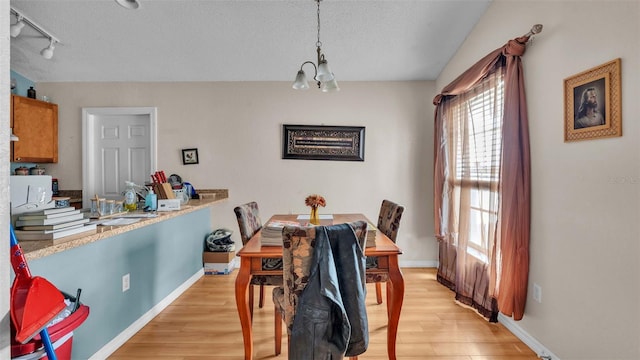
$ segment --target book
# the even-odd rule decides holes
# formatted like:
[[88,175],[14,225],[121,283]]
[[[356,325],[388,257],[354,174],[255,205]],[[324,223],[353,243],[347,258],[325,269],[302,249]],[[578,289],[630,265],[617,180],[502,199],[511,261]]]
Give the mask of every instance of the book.
[[299,222],[295,221],[287,221],[275,220],[271,221],[264,226],[261,231],[261,246],[282,246],[282,230],[285,225],[292,226],[301,226]]
[[[35,231],[15,230],[15,234],[19,241],[48,241],[52,244],[60,243],[82,237],[96,232],[97,228],[96,224],[88,224],[50,232],[40,231]],[[53,241],[65,238],[67,238],[63,241]]]
[[27,220],[22,220],[18,219],[16,222],[16,227],[38,225],[54,225],[72,221],[79,220],[84,218],[84,214],[80,213],[76,213],[71,215],[54,218],[39,219]]
[[44,209],[42,210],[25,213],[21,214],[24,215],[30,215],[28,216],[35,215],[46,215],[63,213],[72,211],[76,210],[74,207],[70,206],[69,207],[55,208]]
[[376,240],[375,242],[376,237],[377,229],[372,223],[368,222],[367,224],[367,228],[366,243],[365,247],[375,247],[376,245]]
[[22,226],[18,228],[21,230],[27,230],[31,231],[36,230],[47,230],[49,231],[62,229],[76,226],[84,224],[89,222],[91,220],[88,218],[84,218],[82,219],[63,223],[51,225],[40,225]]
[[38,215],[31,213],[24,213],[18,216],[18,220],[26,220],[49,219],[58,218],[62,217],[80,213],[80,210],[78,210],[71,208],[74,210],[63,212],[54,213],[48,214],[41,214],[43,215],[37,214]]

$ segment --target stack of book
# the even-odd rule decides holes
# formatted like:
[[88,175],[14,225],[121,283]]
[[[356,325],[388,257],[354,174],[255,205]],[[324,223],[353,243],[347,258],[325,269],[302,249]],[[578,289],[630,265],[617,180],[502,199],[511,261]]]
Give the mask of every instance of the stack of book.
[[376,245],[376,240],[375,242],[377,229],[372,223],[368,222],[367,226],[366,247],[375,247]]
[[261,246],[282,246],[282,230],[285,225],[292,226],[300,226],[300,223],[296,221],[285,221],[280,220],[276,221],[271,221],[262,227],[261,234]]
[[84,218],[84,214],[79,210],[72,207],[64,207],[62,208],[54,208],[31,212],[18,215],[15,224],[16,228],[15,233],[18,241],[43,241],[52,244],[62,243],[68,241],[91,234],[96,232],[96,223],[89,224],[89,218]]

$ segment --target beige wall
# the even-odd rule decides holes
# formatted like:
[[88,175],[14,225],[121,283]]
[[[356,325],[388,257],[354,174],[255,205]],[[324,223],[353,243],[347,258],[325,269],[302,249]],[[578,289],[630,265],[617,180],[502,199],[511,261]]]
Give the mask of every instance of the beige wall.
[[[326,95],[315,88],[305,92],[294,91],[287,82],[263,83],[38,83],[38,92],[51,97],[59,105],[60,163],[47,165],[47,172],[59,178],[61,189],[82,189],[82,170],[81,107],[153,106],[158,108],[159,168],[170,174],[175,173],[198,188],[229,188],[230,202],[214,209],[213,226],[233,229],[236,242],[240,242],[233,206],[253,200],[258,202],[265,220],[272,213],[307,213],[303,198],[312,192],[325,195],[328,205],[322,212],[363,212],[375,223],[382,198],[389,198],[406,206],[398,239],[399,245],[407,250],[401,261],[406,265],[434,265],[437,258],[437,249],[433,238],[431,188],[432,123],[434,82],[393,82],[341,83],[341,92]],[[366,126],[365,162],[282,160],[281,155],[281,135],[283,123],[296,124]],[[182,148],[198,148],[200,165],[181,165]]]
[[[526,33],[534,23],[542,23],[545,30],[533,40],[523,59],[529,112],[532,168],[532,204],[531,261],[529,294],[524,318],[518,325],[561,359],[640,359],[640,122],[638,118],[640,93],[640,49],[639,36],[640,1],[494,1],[484,16],[437,81],[437,88],[441,89],[474,62],[509,39]],[[623,137],[563,143],[563,80],[570,76],[620,57],[622,62],[622,105]],[[533,282],[542,286],[542,303],[534,302],[531,297]]]

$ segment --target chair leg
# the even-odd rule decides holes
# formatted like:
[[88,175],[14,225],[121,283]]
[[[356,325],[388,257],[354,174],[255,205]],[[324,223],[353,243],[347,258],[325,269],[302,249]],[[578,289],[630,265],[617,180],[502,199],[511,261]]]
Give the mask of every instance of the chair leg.
[[281,352],[282,325],[282,318],[279,310],[276,305],[275,307],[274,305],[274,326],[275,332],[274,330],[275,350],[275,355],[279,355]]
[[382,290],[380,281],[375,283],[376,290],[376,294],[377,304],[381,304],[383,300],[382,299]]
[[253,319],[253,315],[254,297],[254,287],[253,285],[249,285],[249,306],[251,322]]
[[261,284],[260,287],[259,308],[263,308],[264,302],[264,296],[265,298],[264,289],[264,285]]

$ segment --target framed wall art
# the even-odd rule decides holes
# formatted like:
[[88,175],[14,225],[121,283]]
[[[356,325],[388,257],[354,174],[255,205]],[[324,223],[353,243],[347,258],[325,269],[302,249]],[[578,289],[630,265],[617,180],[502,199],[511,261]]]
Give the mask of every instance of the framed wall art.
[[365,127],[343,126],[321,126],[299,125],[289,125],[285,124],[283,127],[283,134],[282,159],[291,159],[324,160],[357,161],[364,161]]
[[564,125],[564,142],[621,136],[622,132],[621,101],[621,81],[620,58],[564,79],[565,114]]
[[191,149],[182,149],[182,157],[183,165],[197,164],[199,163],[198,156],[198,152],[197,148],[193,148]]

